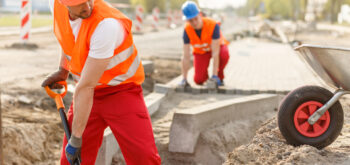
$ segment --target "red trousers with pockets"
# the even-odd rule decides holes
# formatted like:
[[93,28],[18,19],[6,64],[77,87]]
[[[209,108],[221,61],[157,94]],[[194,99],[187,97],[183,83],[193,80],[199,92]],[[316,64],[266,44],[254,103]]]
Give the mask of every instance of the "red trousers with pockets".
[[[109,87],[95,90],[92,110],[82,137],[82,142],[81,155],[82,165],[94,165],[98,152],[98,151],[103,139],[103,134],[106,127],[109,126],[117,140],[127,165],[161,165],[161,160],[156,147],[153,134],[150,117],[144,101],[141,86],[130,83],[113,87]],[[65,156],[65,147],[67,143],[67,140],[64,135],[63,147],[61,155],[61,165],[70,165]],[[67,116],[70,127],[71,127],[73,118],[73,106],[71,106]]]
[[[195,70],[194,77],[194,82],[197,84],[203,84],[208,78],[208,69],[211,57],[211,52],[209,52],[205,54],[194,54],[194,72]],[[222,81],[224,78],[224,69],[229,59],[229,55],[228,46],[226,45],[222,45],[220,46],[219,61],[218,76]]]

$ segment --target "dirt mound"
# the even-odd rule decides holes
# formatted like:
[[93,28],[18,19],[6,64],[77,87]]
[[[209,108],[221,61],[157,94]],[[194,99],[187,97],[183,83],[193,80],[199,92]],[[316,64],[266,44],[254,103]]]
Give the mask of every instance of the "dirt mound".
[[347,158],[347,152],[341,152],[334,147],[328,147],[324,149],[320,150],[311,146],[305,145],[297,147],[292,146],[287,144],[285,140],[281,134],[277,126],[276,119],[274,118],[262,125],[262,126],[256,133],[255,137],[253,139],[249,144],[243,145],[237,148],[232,152],[228,154],[228,159],[225,163],[225,165],[238,164],[341,164],[345,162]]
[[[23,79],[12,83],[2,84],[1,102],[3,126],[3,140],[4,162],[5,165],[48,165],[57,164],[60,156],[60,150],[62,141],[63,131],[61,127],[61,123],[58,112],[56,110],[54,101],[48,97],[44,90],[40,87],[41,77],[37,79]],[[68,103],[67,99],[72,99],[70,95],[64,100]]]
[[3,134],[4,146],[3,146],[5,161],[6,164],[16,164],[27,165],[42,163],[47,162],[47,164],[54,164],[54,161],[57,160],[57,152],[60,146],[58,144],[61,140],[61,136],[55,136],[58,134],[62,135],[61,128],[59,128],[59,122],[46,124],[44,123],[22,123],[10,124],[8,123],[4,125]]

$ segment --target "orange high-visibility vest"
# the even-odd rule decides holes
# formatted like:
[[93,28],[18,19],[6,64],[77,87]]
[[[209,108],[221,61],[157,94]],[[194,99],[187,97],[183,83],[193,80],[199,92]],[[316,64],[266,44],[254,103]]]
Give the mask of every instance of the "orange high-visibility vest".
[[69,14],[67,8],[57,0],[55,0],[54,9],[54,32],[64,52],[67,56],[70,72],[73,73],[73,78],[78,81],[86,60],[89,54],[90,40],[98,24],[105,18],[113,18],[119,21],[124,28],[126,33],[124,41],[119,47],[114,50],[114,55],[105,71],[99,81],[99,87],[110,86],[114,86],[127,83],[141,84],[144,80],[144,70],[140,59],[137,54],[137,50],[134,44],[131,29],[133,22],[118,10],[109,6],[107,3],[102,0],[94,0],[94,7],[90,17],[82,20],[82,22],[76,41],[75,40],[69,21]]
[[[212,37],[215,27],[217,23],[215,20],[206,17],[202,17],[203,25],[201,34],[201,38],[199,38],[195,31],[195,29],[188,23],[186,23],[185,28],[185,30],[190,40],[190,44],[192,45],[193,49],[193,54],[204,54],[210,52],[211,52],[211,47]],[[220,39],[221,45],[228,45],[229,42],[225,39],[220,30]]]

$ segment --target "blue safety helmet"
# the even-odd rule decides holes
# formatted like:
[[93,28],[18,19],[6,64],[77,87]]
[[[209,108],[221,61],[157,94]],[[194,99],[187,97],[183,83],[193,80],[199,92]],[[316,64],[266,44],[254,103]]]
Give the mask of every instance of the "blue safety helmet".
[[199,12],[199,8],[198,8],[196,3],[192,1],[186,1],[182,6],[182,11],[184,16],[183,17],[184,20],[188,20],[193,18],[199,15],[200,11]]

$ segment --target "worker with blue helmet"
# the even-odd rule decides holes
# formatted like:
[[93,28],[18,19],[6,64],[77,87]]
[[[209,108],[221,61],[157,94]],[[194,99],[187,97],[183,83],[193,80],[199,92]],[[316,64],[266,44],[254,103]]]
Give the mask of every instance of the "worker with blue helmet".
[[223,85],[224,73],[224,69],[229,59],[228,43],[222,35],[219,24],[214,20],[207,17],[203,17],[196,3],[192,1],[186,1],[182,6],[183,18],[186,22],[185,29],[183,34],[184,46],[184,51],[182,59],[182,69],[183,79],[179,85],[188,86],[187,75],[188,71],[190,68],[190,50],[191,45],[193,49],[192,53],[194,57],[194,82],[200,85],[206,82],[209,78],[208,73],[208,69],[210,60],[213,56],[213,67],[211,79],[219,86]]

